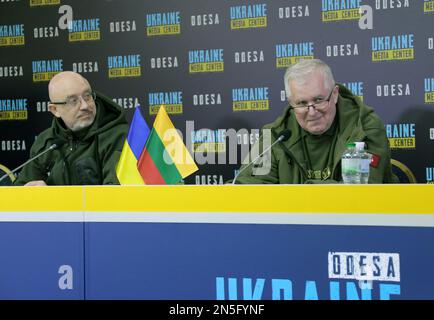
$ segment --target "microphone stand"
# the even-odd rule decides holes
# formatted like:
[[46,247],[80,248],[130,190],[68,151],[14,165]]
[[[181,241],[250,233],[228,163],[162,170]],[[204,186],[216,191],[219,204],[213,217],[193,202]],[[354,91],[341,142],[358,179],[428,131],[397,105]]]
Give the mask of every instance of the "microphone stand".
[[49,148],[45,150],[41,153],[31,158],[27,161],[10,172],[5,174],[0,178],[0,182],[10,175],[10,174],[14,174],[15,172],[23,167],[34,160],[47,153],[48,152],[57,148],[61,145],[55,144],[54,144],[49,147]]
[[269,146],[252,161],[246,166],[239,171],[232,182],[232,185],[235,185],[236,180],[238,177],[242,172],[253,164],[277,143],[282,141],[289,138],[282,134],[276,139],[276,141]]

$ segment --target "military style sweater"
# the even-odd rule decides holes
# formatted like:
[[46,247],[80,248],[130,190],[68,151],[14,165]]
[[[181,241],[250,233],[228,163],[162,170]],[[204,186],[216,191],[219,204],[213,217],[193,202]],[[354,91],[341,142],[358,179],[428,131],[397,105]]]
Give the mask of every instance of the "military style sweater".
[[115,171],[122,149],[125,137],[128,131],[128,124],[123,110],[109,98],[97,92],[96,105],[96,116],[92,125],[79,131],[74,132],[67,128],[60,118],[54,118],[51,127],[39,134],[30,151],[31,158],[51,146],[56,138],[67,142],[57,150],[50,151],[24,167],[14,184],[23,185],[29,181],[42,180],[49,185],[88,185],[119,184]]

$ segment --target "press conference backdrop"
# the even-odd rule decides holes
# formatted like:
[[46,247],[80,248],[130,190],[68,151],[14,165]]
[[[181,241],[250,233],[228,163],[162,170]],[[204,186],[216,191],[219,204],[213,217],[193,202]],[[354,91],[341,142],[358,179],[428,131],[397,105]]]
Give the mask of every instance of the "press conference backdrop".
[[[320,58],[331,66],[337,81],[344,84],[376,111],[384,121],[395,161],[394,168],[403,181],[410,181],[413,173],[419,183],[433,183],[434,177],[434,0],[355,0],[231,1],[197,0],[175,1],[104,0],[82,1],[46,0],[0,0],[0,163],[11,170],[28,158],[30,148],[37,134],[50,125],[52,117],[47,108],[49,79],[59,71],[73,70],[83,74],[96,89],[110,96],[127,110],[129,120],[132,116],[134,107],[139,103],[148,125],[152,124],[159,106],[165,104],[176,127],[183,133],[185,142],[195,156],[200,170],[185,180],[185,184],[219,184],[232,177],[241,160],[241,151],[255,142],[263,125],[274,120],[286,106],[283,79],[285,68],[301,58]],[[237,163],[229,163],[227,133],[233,128],[237,134]],[[372,22],[372,30],[359,27],[361,5],[368,5],[373,9],[361,18],[366,23]],[[206,154],[195,152],[198,144],[206,145]],[[68,28],[64,28],[71,13],[73,18]]]

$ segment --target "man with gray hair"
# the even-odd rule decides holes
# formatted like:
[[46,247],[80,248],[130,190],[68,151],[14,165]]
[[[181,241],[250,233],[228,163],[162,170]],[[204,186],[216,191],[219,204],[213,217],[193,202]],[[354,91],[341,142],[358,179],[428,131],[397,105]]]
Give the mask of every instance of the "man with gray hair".
[[[275,142],[282,133],[286,131],[287,136],[290,131],[290,137],[285,141],[280,141],[271,148],[268,170],[255,170],[257,163],[249,166],[245,165],[241,167],[239,175],[236,179],[236,183],[257,184],[261,183],[284,184],[317,183],[334,183],[342,181],[341,172],[341,158],[348,142],[365,141],[365,148],[372,156],[370,170],[369,183],[389,183],[398,182],[397,177],[391,171],[389,144],[383,123],[377,114],[369,107],[342,85],[336,84],[329,66],[319,59],[302,60],[288,68],[284,76],[285,90],[289,105],[280,116],[272,123],[264,126],[261,137],[255,148],[262,151],[271,143]],[[271,131],[271,139],[265,140],[266,133]],[[266,161],[262,158],[262,167]]]
[[84,185],[119,184],[116,176],[115,169],[121,153],[125,137],[128,130],[128,124],[123,110],[109,98],[92,90],[88,81],[78,73],[66,71],[53,76],[48,87],[50,100],[49,110],[54,116],[51,127],[39,134],[30,151],[31,158],[42,153],[54,145],[58,146],[47,152],[25,166],[13,184],[17,185],[34,186],[57,185]]

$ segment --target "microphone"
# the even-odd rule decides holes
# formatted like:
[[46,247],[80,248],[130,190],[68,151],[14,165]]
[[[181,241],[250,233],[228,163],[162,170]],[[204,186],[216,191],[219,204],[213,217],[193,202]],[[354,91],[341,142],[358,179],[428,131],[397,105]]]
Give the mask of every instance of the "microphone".
[[26,165],[31,162],[50,151],[58,149],[63,146],[66,142],[66,140],[60,139],[54,139],[52,145],[40,153],[35,156],[31,158],[27,161],[21,165],[17,167],[9,173],[4,174],[0,179],[0,182],[10,175],[11,174],[12,174]]
[[232,185],[234,185],[239,175],[246,169],[253,164],[277,143],[285,141],[289,139],[291,135],[291,131],[289,129],[285,129],[287,130],[282,131],[279,135],[275,142],[274,142],[261,153],[252,161],[246,166],[241,170],[239,171],[232,182]]

